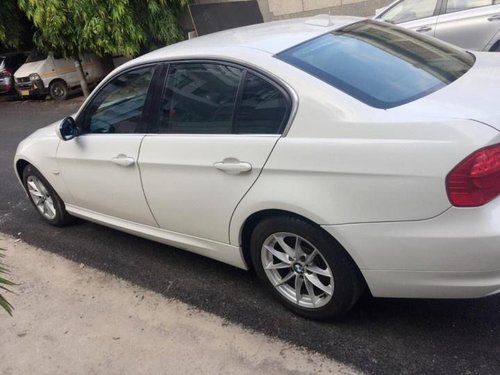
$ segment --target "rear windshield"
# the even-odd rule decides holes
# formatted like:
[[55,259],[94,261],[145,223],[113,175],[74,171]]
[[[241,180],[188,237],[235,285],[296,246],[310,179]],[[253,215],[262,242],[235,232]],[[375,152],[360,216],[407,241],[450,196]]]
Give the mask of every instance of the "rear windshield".
[[461,77],[471,68],[476,60],[472,54],[420,35],[392,25],[373,21],[361,21],[311,40],[287,50],[277,55],[278,58],[316,77],[357,99],[373,107],[386,109],[395,107],[413,101],[440,89]]

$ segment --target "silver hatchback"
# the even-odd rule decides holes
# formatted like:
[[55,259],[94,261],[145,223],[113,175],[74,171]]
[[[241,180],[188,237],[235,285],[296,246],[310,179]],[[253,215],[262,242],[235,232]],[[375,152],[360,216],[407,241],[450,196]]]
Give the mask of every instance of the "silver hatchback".
[[396,24],[443,40],[469,50],[484,51],[495,51],[500,52],[500,0],[398,0],[379,10],[374,19]]

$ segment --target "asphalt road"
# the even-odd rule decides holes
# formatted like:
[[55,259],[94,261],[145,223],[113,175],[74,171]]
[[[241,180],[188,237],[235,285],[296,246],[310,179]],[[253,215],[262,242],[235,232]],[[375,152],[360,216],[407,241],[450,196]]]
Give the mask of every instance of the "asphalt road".
[[46,250],[110,273],[168,297],[177,299],[241,325],[321,353],[371,374],[500,374],[500,297],[464,301],[380,299],[365,297],[344,321],[333,323],[320,323],[306,320],[293,315],[267,295],[251,272],[245,272],[193,254],[128,235],[121,232],[83,221],[63,229],[47,226],[29,204],[15,177],[12,166],[13,156],[18,142],[34,130],[75,111],[82,100],[78,98],[62,103],[47,101],[0,102],[0,231],[20,237],[25,241]]

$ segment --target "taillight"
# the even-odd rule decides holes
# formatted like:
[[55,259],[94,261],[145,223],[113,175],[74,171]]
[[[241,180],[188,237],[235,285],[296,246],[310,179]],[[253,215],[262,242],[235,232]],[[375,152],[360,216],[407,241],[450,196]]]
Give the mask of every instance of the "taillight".
[[470,155],[453,169],[448,175],[446,179],[446,186],[448,197],[452,205],[459,207],[476,207],[481,206],[491,201],[500,195],[500,144],[496,144],[479,150]]

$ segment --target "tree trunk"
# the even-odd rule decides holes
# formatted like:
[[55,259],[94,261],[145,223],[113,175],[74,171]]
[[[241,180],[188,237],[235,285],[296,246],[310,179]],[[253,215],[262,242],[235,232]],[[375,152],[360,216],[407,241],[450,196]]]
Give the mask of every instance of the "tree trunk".
[[84,97],[88,97],[90,93],[88,85],[82,66],[81,61],[78,57],[74,59],[75,66],[80,76],[80,83],[83,93]]

